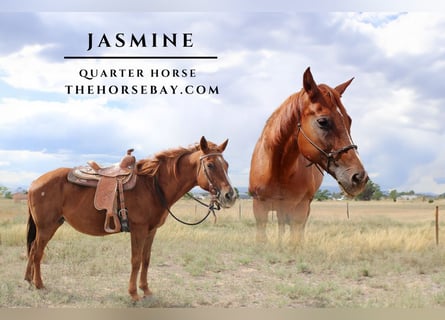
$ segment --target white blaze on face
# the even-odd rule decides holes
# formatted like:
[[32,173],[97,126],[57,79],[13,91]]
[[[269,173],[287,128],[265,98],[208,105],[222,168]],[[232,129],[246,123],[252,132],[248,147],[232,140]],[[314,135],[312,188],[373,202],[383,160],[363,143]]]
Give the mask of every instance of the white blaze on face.
[[[223,169],[225,175],[225,177],[229,185],[231,186],[231,182],[227,171]],[[219,161],[222,167],[223,168],[224,168],[225,162],[224,164],[224,160],[222,156],[220,156],[219,158],[218,156],[218,161]]]
[[[344,120],[344,116],[340,108],[337,105],[336,109],[338,113],[339,113],[343,120],[344,127],[348,137],[349,141],[349,142],[352,146],[354,143],[350,134],[346,127]],[[354,153],[355,151],[356,155],[359,159],[361,161],[356,148],[354,148]]]

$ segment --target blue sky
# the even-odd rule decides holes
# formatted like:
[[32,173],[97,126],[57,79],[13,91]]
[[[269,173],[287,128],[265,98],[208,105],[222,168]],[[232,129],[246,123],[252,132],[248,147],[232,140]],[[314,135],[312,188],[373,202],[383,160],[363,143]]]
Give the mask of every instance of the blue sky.
[[[251,153],[267,118],[288,96],[301,89],[303,72],[309,65],[317,82],[333,86],[356,77],[343,96],[343,103],[353,120],[352,135],[364,164],[372,180],[384,189],[445,193],[445,90],[445,13],[439,12],[233,12],[78,12],[0,12],[0,23],[0,185],[12,188],[28,186],[31,181],[43,173],[58,167],[72,167],[93,159],[102,163],[117,162],[128,147],[134,147],[138,159],[171,147],[184,146],[197,142],[202,135],[218,143],[229,137],[230,142],[225,155],[230,164],[230,175],[235,187],[247,186]],[[193,32],[193,48],[96,48],[90,52],[86,52],[88,32],[113,35],[118,32],[140,34]],[[195,85],[218,86],[219,95],[96,95],[76,96],[66,94],[65,84],[122,85]],[[79,69],[112,69],[196,69],[196,78],[134,78],[85,80],[79,77]],[[120,54],[134,55],[169,54],[218,55],[218,60],[140,60],[134,61],[64,60],[65,55]],[[336,186],[335,180],[326,177],[323,186]]]

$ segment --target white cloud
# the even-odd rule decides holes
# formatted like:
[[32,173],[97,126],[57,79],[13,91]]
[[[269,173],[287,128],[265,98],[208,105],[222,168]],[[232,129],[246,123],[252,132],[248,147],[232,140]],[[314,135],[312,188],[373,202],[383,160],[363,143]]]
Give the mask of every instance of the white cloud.
[[442,30],[443,22],[443,14],[427,13],[406,13],[402,14],[392,13],[368,13],[363,13],[338,14],[335,20],[341,22],[345,30],[348,29],[364,34],[379,47],[384,54],[389,57],[394,57],[398,55],[418,55],[430,53],[432,50],[436,50],[444,38]]
[[62,166],[66,163],[68,157],[58,154],[49,154],[43,151],[11,150],[0,150],[0,159],[8,159],[7,161],[3,161],[0,165],[0,185],[10,188],[27,187],[29,183],[43,173],[40,171],[42,167],[48,171]]
[[45,44],[43,45],[25,45],[21,50],[2,57],[0,57],[0,70],[2,70],[2,80],[13,87],[18,88],[34,90],[46,92],[63,92],[63,86],[60,82],[60,76],[70,71],[66,64],[47,61],[43,58],[46,50],[55,46],[51,44]]

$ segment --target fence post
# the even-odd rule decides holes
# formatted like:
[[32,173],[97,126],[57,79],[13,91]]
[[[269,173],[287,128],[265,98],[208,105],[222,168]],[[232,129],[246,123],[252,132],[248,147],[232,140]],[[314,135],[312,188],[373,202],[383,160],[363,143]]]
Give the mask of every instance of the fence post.
[[439,245],[439,206],[436,206],[435,215],[435,231],[436,241],[436,245]]

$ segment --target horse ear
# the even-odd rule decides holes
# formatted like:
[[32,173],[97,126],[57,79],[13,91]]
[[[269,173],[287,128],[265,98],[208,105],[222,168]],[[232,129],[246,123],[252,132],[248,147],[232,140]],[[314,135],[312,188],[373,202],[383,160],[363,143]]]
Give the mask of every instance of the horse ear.
[[311,101],[314,101],[318,95],[319,94],[319,90],[317,85],[314,80],[310,70],[309,66],[304,73],[303,78],[303,87],[306,92],[309,96]]
[[226,148],[229,140],[227,139],[217,148],[221,151],[219,152],[223,152]]
[[342,95],[346,89],[350,84],[354,78],[354,77],[349,80],[341,84],[336,87],[335,88],[335,89],[339,94],[341,97]]
[[208,152],[208,148],[209,149],[207,141],[205,137],[203,136],[202,135],[200,142],[200,148],[204,153]]

